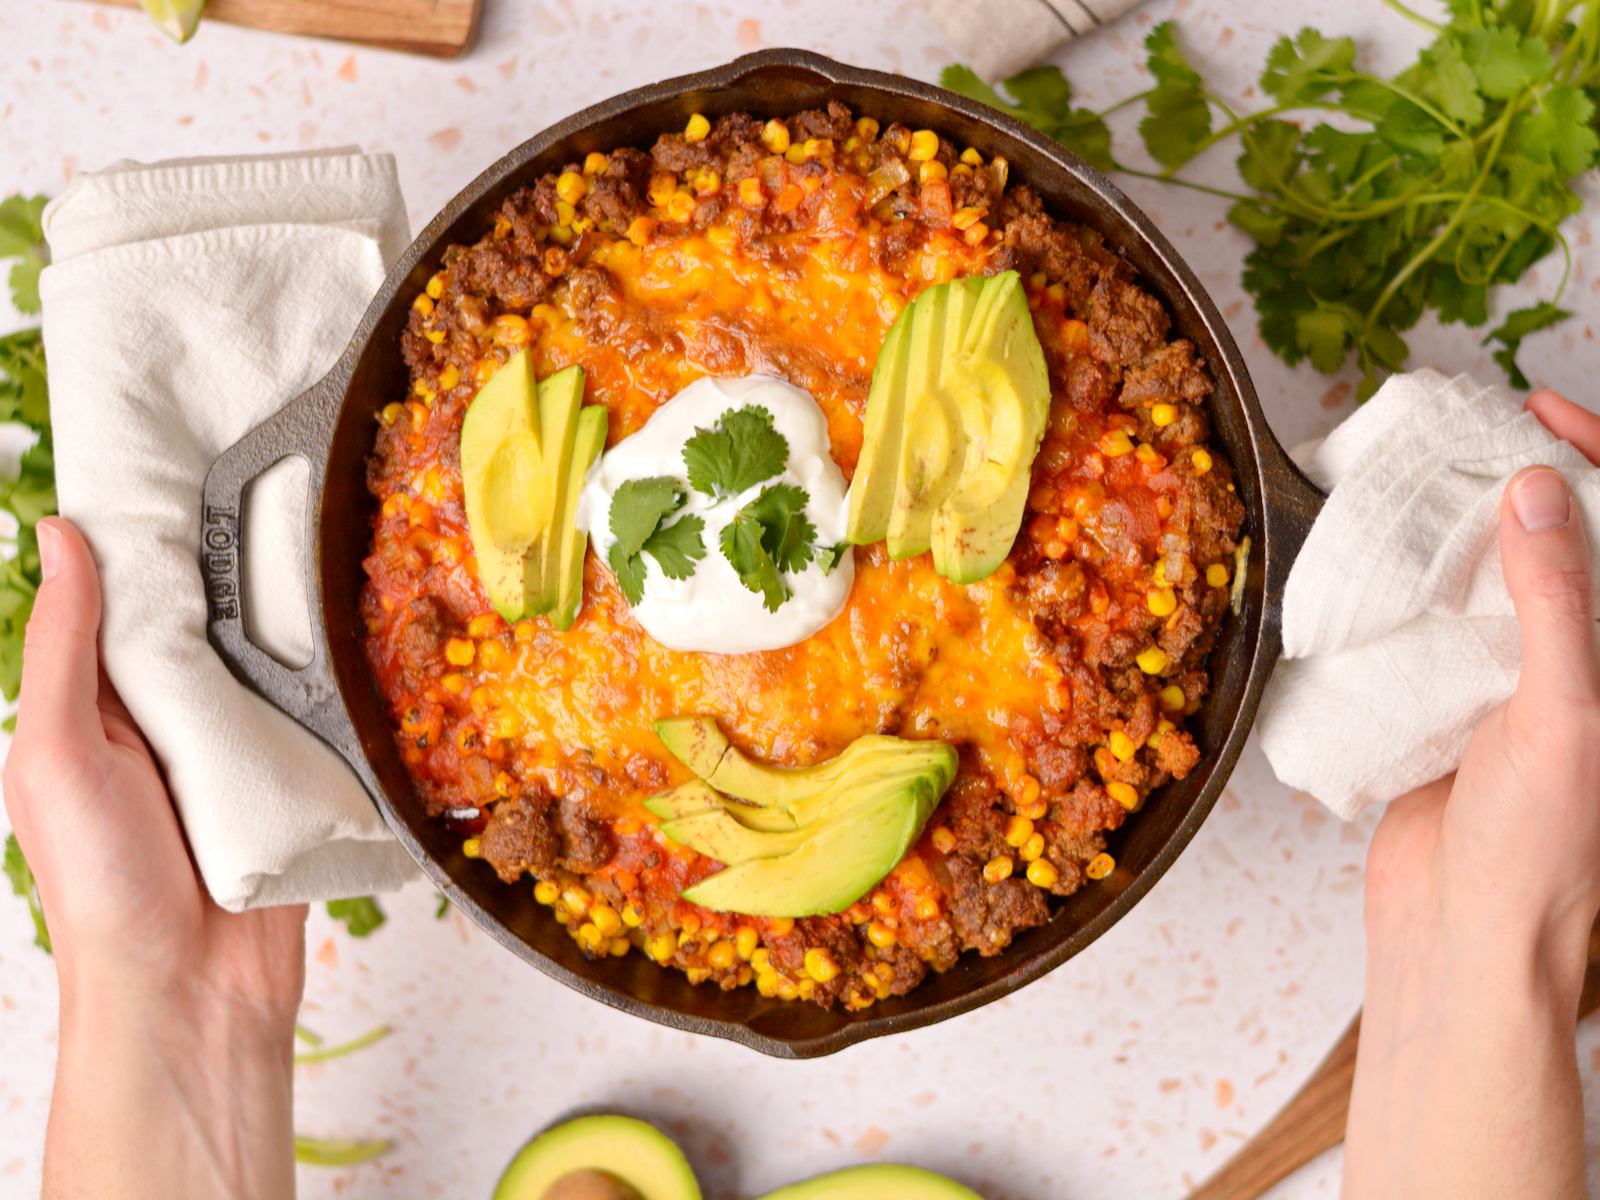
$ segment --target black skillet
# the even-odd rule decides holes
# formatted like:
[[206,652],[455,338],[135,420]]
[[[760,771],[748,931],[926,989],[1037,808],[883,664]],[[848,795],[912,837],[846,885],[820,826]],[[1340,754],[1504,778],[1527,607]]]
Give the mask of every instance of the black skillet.
[[[684,1030],[728,1038],[770,1055],[800,1058],[828,1054],[860,1040],[925,1026],[997,1000],[1067,961],[1127,913],[1176,859],[1210,811],[1243,747],[1280,646],[1281,601],[1289,569],[1323,497],[1294,467],[1268,428],[1236,344],[1211,300],[1177,252],[1116,186],[1053,141],[995,111],[922,82],[843,65],[813,53],[774,49],[614,97],[566,119],[511,151],[452,200],[403,255],[368,308],[342,358],[323,379],[221,455],[205,481],[202,566],[209,597],[209,639],[237,676],[339,751],[361,779],[391,828],[435,886],[493,937],[519,956],[587,996],[630,1013]],[[408,388],[398,344],[411,300],[437,268],[445,246],[476,241],[490,229],[502,199],[551,169],[624,144],[647,148],[661,131],[681,129],[689,115],[746,111],[777,116],[824,105],[831,98],[882,121],[931,128],[989,155],[1003,154],[1055,215],[1093,227],[1128,259],[1210,366],[1217,383],[1210,407],[1215,439],[1231,460],[1253,543],[1241,614],[1226,621],[1212,661],[1214,692],[1193,723],[1204,758],[1187,779],[1167,785],[1117,837],[1114,875],[1065,900],[1046,924],[1028,931],[997,958],[966,955],[949,972],[929,978],[909,994],[856,1014],[761,998],[752,987],[723,992],[691,984],[639,954],[590,961],[525,887],[507,887],[482,863],[462,856],[459,837],[426,817],[403,766],[366,662],[358,604],[373,507],[363,478],[377,411]],[[314,659],[301,670],[286,668],[249,640],[243,602],[240,512],[251,480],[288,455],[310,462],[309,546]]]

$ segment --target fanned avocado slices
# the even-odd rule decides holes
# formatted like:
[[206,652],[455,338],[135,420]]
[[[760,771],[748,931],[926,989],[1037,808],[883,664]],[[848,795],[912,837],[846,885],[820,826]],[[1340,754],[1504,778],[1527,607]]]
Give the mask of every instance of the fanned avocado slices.
[[926,289],[900,313],[880,349],[865,414],[863,445],[849,493],[846,539],[854,545],[886,540],[891,558],[902,559],[932,550],[935,570],[958,583],[973,583],[991,574],[1008,555],[1020,527],[1033,462],[1048,418],[1050,399],[1048,374],[1020,278],[1014,270],[987,277],[967,277]]
[[657,729],[670,750],[702,777],[647,800],[646,807],[663,819],[663,836],[727,865],[725,870],[685,890],[683,898],[715,910],[757,915],[798,917],[843,911],[876,885],[905,856],[956,773],[955,750],[943,742],[909,740],[877,735],[861,738],[833,759],[805,768],[781,768],[759,763],[732,746],[710,718],[682,717],[658,722]]

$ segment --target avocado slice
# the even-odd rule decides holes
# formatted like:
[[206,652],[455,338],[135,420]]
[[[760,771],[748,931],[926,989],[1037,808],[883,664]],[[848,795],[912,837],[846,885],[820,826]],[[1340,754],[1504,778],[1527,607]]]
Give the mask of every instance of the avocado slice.
[[559,521],[550,527],[548,538],[553,543],[560,539],[557,554],[557,593],[551,617],[557,628],[564,630],[573,625],[582,600],[584,562],[588,545],[588,533],[576,528],[578,502],[590,467],[603,450],[608,430],[608,410],[602,406],[586,406],[578,414],[573,446],[564,481],[564,495],[559,506]]
[[695,779],[666,792],[655,795],[643,802],[647,810],[668,822],[712,812],[722,813],[725,809],[747,828],[775,832],[796,828],[795,819],[784,809],[764,807],[727,798],[700,779]]
[[530,609],[531,578],[523,558],[542,530],[541,521],[545,503],[540,491],[544,476],[536,387],[531,359],[525,351],[519,351],[482,386],[464,415],[459,445],[466,515],[479,575],[494,608],[508,621],[520,620]]
[[584,1116],[555,1126],[531,1139],[511,1161],[496,1186],[492,1200],[546,1200],[553,1184],[578,1172],[595,1171],[612,1177],[646,1200],[703,1200],[692,1168],[677,1145],[657,1128],[637,1119],[614,1115]]
[[[577,425],[586,376],[580,367],[569,367],[539,382],[538,389],[539,420],[550,499],[546,530],[557,531],[573,520],[567,513],[567,481],[571,472]],[[558,534],[542,538],[538,550],[536,611],[547,612],[557,604],[561,575],[561,538]]]
[[712,910],[758,916],[799,917],[840,913],[865,895],[899,863],[938,802],[939,794],[930,779],[920,779],[850,811],[843,819],[820,822],[796,849],[782,855],[754,859],[729,867],[682,892],[683,899]]
[[709,779],[731,746],[714,719],[705,717],[679,716],[658,719],[653,725],[657,735],[675,757],[702,779]]
[[885,539],[895,495],[909,365],[909,332],[914,307],[909,305],[897,316],[880,348],[865,409],[863,443],[848,497],[846,540],[857,546]]
[[972,583],[991,575],[1008,555],[1020,527],[1031,482],[1031,469],[1049,417],[1050,393],[1048,373],[1019,277],[1013,271],[984,280],[984,295],[961,352],[972,385],[960,392],[967,414],[967,454],[961,482],[934,516],[931,539],[935,571],[956,583]]
[[923,761],[886,773],[870,767],[802,803],[806,806],[787,829],[777,824],[783,811],[732,803],[684,815],[661,825],[663,836],[732,867],[749,861],[792,853],[817,833],[819,826],[856,820],[865,807],[925,785],[933,788],[937,797],[943,793],[954,773],[938,761]]
[[881,348],[864,420],[863,446],[848,498],[847,540],[860,545],[885,537],[891,557],[900,559],[933,550],[935,570],[958,583],[971,583],[990,575],[1011,551],[1025,506],[1031,469],[1049,416],[1049,378],[1018,273],[1010,271],[991,277],[967,277],[926,289],[901,313]]
[[872,1164],[842,1170],[784,1187],[763,1196],[757,1200],[982,1200],[978,1193],[944,1176],[921,1168],[891,1164]]

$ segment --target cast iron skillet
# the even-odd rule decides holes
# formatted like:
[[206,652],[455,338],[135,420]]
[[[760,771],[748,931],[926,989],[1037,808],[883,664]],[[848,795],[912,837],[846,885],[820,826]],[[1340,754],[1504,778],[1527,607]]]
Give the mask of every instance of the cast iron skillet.
[[[221,455],[205,481],[202,564],[208,594],[210,640],[237,676],[338,750],[361,779],[391,828],[435,886],[502,945],[588,997],[675,1028],[728,1038],[770,1055],[799,1058],[827,1054],[864,1039],[925,1026],[992,1002],[1045,974],[1090,944],[1133,907],[1184,849],[1214,804],[1243,746],[1280,645],[1280,606],[1288,571],[1322,499],[1293,466],[1267,427],[1235,341],[1192,272],[1154,226],[1111,182],[1058,145],[1002,114],[922,82],[843,65],[813,53],[775,49],[745,56],[726,66],[640,88],[573,115],[508,153],[449,203],[403,255],[370,305],[342,358],[322,380]],[[1047,924],[1023,933],[1005,953],[986,960],[970,953],[908,994],[855,1014],[761,998],[752,987],[725,992],[696,986],[638,954],[589,962],[526,886],[507,887],[483,864],[463,857],[457,836],[427,819],[402,764],[366,661],[358,604],[373,507],[363,478],[378,410],[409,386],[398,345],[411,300],[437,268],[445,246],[475,241],[492,228],[495,210],[511,191],[568,162],[624,144],[647,148],[661,131],[681,129],[690,114],[741,111],[779,115],[824,105],[832,97],[882,121],[933,128],[988,155],[1003,154],[1055,215],[1093,227],[1126,257],[1171,313],[1176,331],[1194,341],[1214,374],[1213,437],[1232,461],[1252,543],[1242,614],[1225,623],[1212,662],[1215,690],[1193,723],[1204,758],[1187,779],[1167,785],[1117,837],[1115,874],[1063,901]],[[241,511],[251,480],[288,455],[310,463],[309,556],[314,659],[293,670],[265,654],[249,639],[241,576]]]

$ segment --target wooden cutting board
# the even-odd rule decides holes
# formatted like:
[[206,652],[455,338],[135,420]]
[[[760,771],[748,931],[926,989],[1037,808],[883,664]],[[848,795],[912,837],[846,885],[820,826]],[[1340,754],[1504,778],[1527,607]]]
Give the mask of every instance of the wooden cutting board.
[[[204,19],[271,31],[340,40],[443,58],[456,58],[468,51],[477,34],[483,0],[209,0]],[[139,8],[139,0],[96,0],[121,7]]]
[[[1191,1195],[1188,1200],[1255,1200],[1295,1171],[1343,1141],[1354,1074],[1360,1022],[1359,1014],[1323,1063],[1276,1117]],[[1588,964],[1579,1004],[1579,1020],[1600,1009],[1600,922],[1590,934]]]

